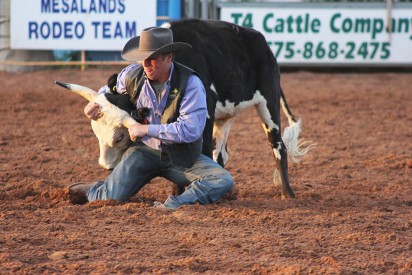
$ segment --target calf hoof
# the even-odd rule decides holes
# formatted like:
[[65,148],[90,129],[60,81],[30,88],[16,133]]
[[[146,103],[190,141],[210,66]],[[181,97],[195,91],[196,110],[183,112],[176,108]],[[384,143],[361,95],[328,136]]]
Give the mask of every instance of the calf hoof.
[[172,191],[172,195],[177,196],[182,194],[185,190],[185,186],[181,186],[176,184],[173,184]]
[[292,189],[288,189],[287,191],[282,190],[281,199],[282,200],[292,199],[295,198],[295,195]]
[[295,198],[295,195],[291,187],[287,181],[282,175],[279,171],[279,169],[275,169],[274,172],[273,177],[273,181],[275,185],[281,189],[281,198],[282,200],[290,198]]

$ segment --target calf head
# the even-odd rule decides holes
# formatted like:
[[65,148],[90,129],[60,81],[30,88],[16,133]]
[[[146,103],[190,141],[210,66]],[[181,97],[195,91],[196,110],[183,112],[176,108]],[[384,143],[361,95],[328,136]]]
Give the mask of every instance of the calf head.
[[101,112],[103,116],[97,120],[92,120],[91,123],[92,129],[99,141],[100,156],[99,157],[99,164],[106,169],[113,169],[119,162],[123,154],[130,145],[131,143],[127,128],[137,123],[129,114],[128,112],[111,103],[120,99],[102,94],[99,95],[96,91],[86,87],[78,85],[56,81],[56,84],[65,88],[75,93],[80,95],[89,101],[97,102],[101,107]]

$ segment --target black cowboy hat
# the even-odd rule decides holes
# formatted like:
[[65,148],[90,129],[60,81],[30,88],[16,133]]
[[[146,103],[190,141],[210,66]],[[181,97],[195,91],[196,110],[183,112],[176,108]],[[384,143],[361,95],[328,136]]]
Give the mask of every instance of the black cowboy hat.
[[173,42],[173,35],[171,30],[167,28],[157,27],[152,27],[143,30],[140,36],[135,37],[129,40],[124,47],[121,55],[123,59],[130,61],[143,61],[149,58],[163,53],[174,52],[181,50],[190,49],[191,45],[186,43],[180,42]]

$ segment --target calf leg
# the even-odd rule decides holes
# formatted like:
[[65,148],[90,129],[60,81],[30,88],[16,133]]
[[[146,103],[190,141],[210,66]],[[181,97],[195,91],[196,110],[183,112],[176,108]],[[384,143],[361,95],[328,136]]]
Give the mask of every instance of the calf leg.
[[274,108],[273,102],[269,101],[262,101],[257,107],[257,111],[262,121],[263,126],[274,155],[275,161],[275,167],[274,176],[273,180],[276,185],[281,185],[282,198],[294,198],[295,195],[289,183],[288,172],[288,167],[287,150],[282,140],[280,126],[280,114],[279,109]]
[[208,88],[210,89],[206,89],[206,96],[207,102],[208,116],[205,127],[203,133],[202,154],[208,156],[209,158],[213,158],[213,132],[215,117],[215,111],[217,99],[216,94],[213,89]]
[[185,186],[177,185],[178,184],[173,184],[172,189],[172,195],[173,195],[177,196],[182,194],[185,190]]
[[275,168],[273,180],[276,185],[281,185],[281,190],[282,198],[294,198],[295,195],[289,183],[288,172],[287,150],[281,138],[281,134],[279,130],[273,129],[267,129],[265,124],[264,126],[267,136],[272,148],[275,160]]
[[223,167],[227,164],[229,156],[228,157],[227,146],[227,142],[230,130],[232,125],[234,121],[234,118],[230,118],[228,119],[216,120],[214,124],[213,132],[214,148],[213,155],[213,159]]
[[[208,116],[203,134],[202,154],[209,157],[209,158],[213,158],[213,130],[215,117],[214,112],[215,114],[215,109],[217,98],[215,92],[211,89],[206,89],[206,95],[208,112]],[[180,186],[173,183],[172,191],[172,195],[178,196],[182,194],[185,190],[185,186]]]
[[[213,154],[213,136],[212,138],[213,129],[214,115],[212,116],[209,115],[209,118],[207,119],[205,128],[203,134],[202,154],[210,158],[212,158]],[[182,194],[185,190],[185,186],[181,186],[174,184],[173,183],[172,191],[172,195],[173,195],[177,196]],[[214,113],[214,107],[213,109],[212,113],[213,111]]]

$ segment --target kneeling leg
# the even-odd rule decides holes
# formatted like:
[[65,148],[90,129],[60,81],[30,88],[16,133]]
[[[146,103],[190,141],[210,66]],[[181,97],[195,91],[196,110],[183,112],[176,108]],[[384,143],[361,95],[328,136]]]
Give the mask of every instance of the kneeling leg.
[[176,195],[169,196],[165,203],[166,208],[171,209],[175,209],[183,205],[198,203],[203,204],[210,204],[220,199],[225,194],[233,188],[233,179],[229,172],[227,171],[211,159],[203,155],[201,155],[194,165],[189,168],[175,167],[171,169],[171,172],[164,176],[170,180],[177,183],[182,186],[189,185],[181,195],[175,196]]

